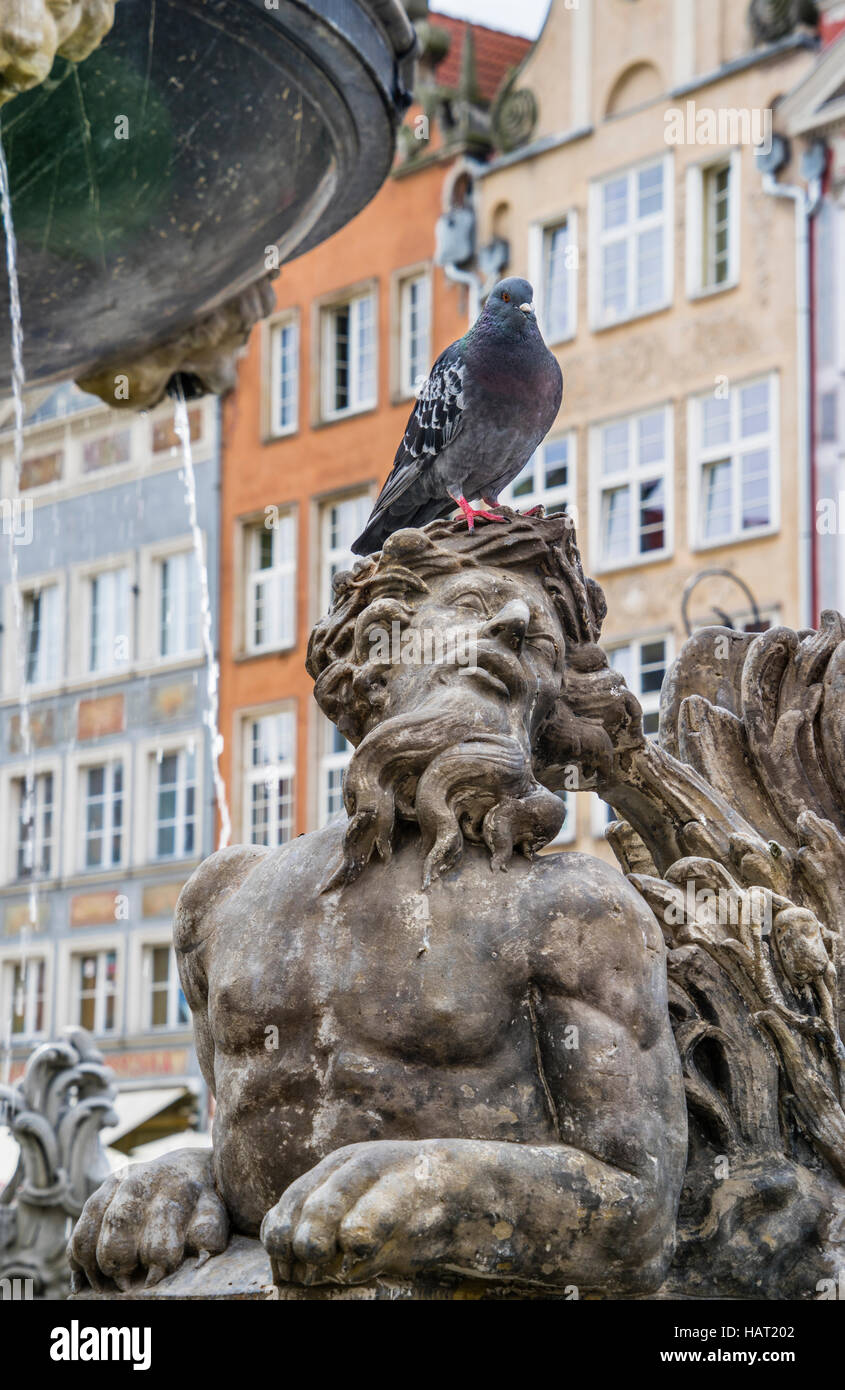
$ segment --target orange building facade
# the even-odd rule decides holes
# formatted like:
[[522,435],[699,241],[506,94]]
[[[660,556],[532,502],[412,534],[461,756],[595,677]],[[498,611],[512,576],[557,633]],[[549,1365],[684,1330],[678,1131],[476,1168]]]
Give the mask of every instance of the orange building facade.
[[[434,263],[437,220],[492,147],[488,134],[490,98],[528,47],[526,40],[434,15],[423,41],[422,77],[438,87],[440,122],[428,97],[408,114],[395,171],[366,210],[328,242],[283,268],[276,286],[276,311],[254,334],[239,371],[238,387],[223,407],[221,509],[220,726],[224,741],[221,765],[229,795],[234,841],[276,844],[321,824],[341,806],[341,777],[350,750],[314,703],[304,661],[310,629],[330,603],[332,574],[351,566],[350,548],[392,463],[419,385],[436,355],[469,327],[470,291]],[[435,56],[426,68],[427,45]]]

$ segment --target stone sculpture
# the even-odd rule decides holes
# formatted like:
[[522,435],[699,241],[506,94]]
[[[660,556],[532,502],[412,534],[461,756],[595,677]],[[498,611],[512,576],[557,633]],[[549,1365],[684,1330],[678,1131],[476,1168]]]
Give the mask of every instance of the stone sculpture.
[[47,77],[57,55],[73,62],[81,62],[95,49],[112,27],[116,0],[7,0],[0,23],[0,106],[19,93],[37,85]]
[[112,1106],[116,1095],[111,1072],[84,1029],[65,1028],[60,1039],[40,1045],[28,1058],[23,1078],[14,1086],[0,1085],[0,1120],[7,1125],[20,1146],[19,1162],[13,1177],[0,1194],[0,1298],[65,1298],[69,1281],[65,1254],[69,1221],[78,1217],[87,1198],[96,1190],[110,1169],[99,1140],[99,1130],[118,1121]]
[[[598,645],[605,608],[600,588],[584,576],[569,518],[509,515],[508,525],[482,523],[472,535],[452,521],[394,533],[380,552],[336,579],[333,609],[313,631],[307,660],[319,705],[356,747],[344,781],[345,816],[277,850],[240,846],[211,856],[183,889],[173,935],[202,1067],[217,1100],[213,1152],[183,1151],[110,1178],[88,1202],[70,1243],[76,1287],[93,1296],[204,1296],[230,1261],[230,1297],[248,1254],[271,1259],[277,1297],[451,1297],[467,1288],[488,1297],[818,1297],[818,1283],[836,1277],[837,1203],[843,1201],[838,905],[842,891],[842,619],[829,618],[820,634],[698,635],[676,665],[665,696],[661,748],[644,739],[639,706]],[[535,855],[558,832],[572,776],[603,791],[621,816],[612,838],[629,878],[583,854]],[[696,888],[727,882],[748,914],[727,930]],[[781,805],[769,771],[792,739],[794,778]],[[805,807],[790,839],[785,826],[798,803]]]

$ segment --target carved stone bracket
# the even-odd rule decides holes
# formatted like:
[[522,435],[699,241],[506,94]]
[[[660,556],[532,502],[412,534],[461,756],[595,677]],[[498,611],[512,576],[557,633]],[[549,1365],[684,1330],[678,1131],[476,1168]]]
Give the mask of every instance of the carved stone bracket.
[[97,47],[113,25],[115,0],[23,0],[6,0],[0,23],[0,105],[42,82],[48,75],[57,56],[80,63]]

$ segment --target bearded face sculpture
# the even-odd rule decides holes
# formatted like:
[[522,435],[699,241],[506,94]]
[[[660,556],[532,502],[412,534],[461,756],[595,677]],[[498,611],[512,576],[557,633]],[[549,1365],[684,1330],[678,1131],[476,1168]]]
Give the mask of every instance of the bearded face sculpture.
[[487,844],[494,867],[505,869],[515,847],[530,857],[559,833],[565,808],[555,789],[587,785],[621,748],[642,743],[640,709],[597,645],[605,607],[600,587],[584,578],[568,516],[537,519],[515,518],[504,533],[490,528],[469,536],[447,522],[392,534],[381,553],[337,578],[333,611],[313,631],[307,660],[319,705],[356,747],[345,779],[344,800],[349,819],[342,865],[330,876],[327,889],[355,880],[374,853],[387,860],[402,823],[418,823],[425,851],[423,887],[455,865],[465,841]]

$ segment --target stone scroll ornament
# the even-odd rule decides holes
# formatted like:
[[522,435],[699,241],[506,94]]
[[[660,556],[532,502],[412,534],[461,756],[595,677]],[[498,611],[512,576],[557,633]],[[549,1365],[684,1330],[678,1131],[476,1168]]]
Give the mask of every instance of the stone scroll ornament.
[[[568,517],[507,513],[507,523],[440,521],[391,533],[380,550],[334,578],[333,605],[312,631],[307,661],[317,703],[353,746],[343,785],[344,810],[323,827],[279,847],[235,846],[209,857],[183,888],[175,913],[174,946],[202,1070],[216,1098],[213,1149],[181,1150],[113,1174],[85,1205],[69,1245],[77,1298],[206,1297],[348,1298],[819,1298],[836,1285],[843,1248],[845,1130],[841,1028],[845,635],[841,618],[827,614],[819,632],[747,635],[708,629],[688,642],[667,680],[659,744],[643,737],[641,708],[600,647],[605,597],[584,572]],[[583,853],[538,853],[558,834],[575,773],[579,789],[597,788],[623,818],[610,835],[624,871]]]
[[85,1029],[67,1028],[59,1039],[40,1045],[28,1058],[23,1078],[14,1085],[0,1085],[0,1123],[5,1124],[21,1149],[17,1169],[0,1194],[0,1299],[66,1297],[70,1283],[65,1250],[68,1230],[88,1199],[110,1171],[99,1140],[100,1129],[117,1123],[113,1077]]
[[620,758],[602,793],[622,818],[608,829],[608,839],[630,880],[649,902],[667,942],[670,1012],[683,1067],[690,1124],[689,1156],[679,1212],[677,1247],[665,1290],[694,1297],[834,1298],[845,1269],[845,988],[845,622],[840,614],[826,611],[817,632],[776,628],[756,636],[713,627],[689,638],[665,681],[658,739]]
[[99,44],[112,27],[116,0],[4,0],[0,22],[0,105],[42,82],[48,75],[57,56],[76,62],[82,62]]

